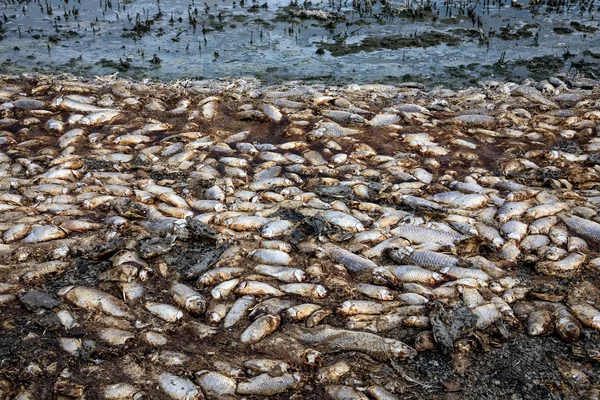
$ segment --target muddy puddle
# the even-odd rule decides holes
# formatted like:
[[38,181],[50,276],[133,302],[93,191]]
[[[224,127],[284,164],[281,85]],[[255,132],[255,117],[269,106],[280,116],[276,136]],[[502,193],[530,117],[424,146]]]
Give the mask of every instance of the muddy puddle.
[[[352,1],[291,2],[286,0],[210,0],[205,2],[140,0],[85,2],[50,0],[44,2],[20,1],[0,3],[3,15],[0,25],[0,71],[9,73],[62,71],[91,76],[117,73],[121,76],[167,80],[254,76],[269,84],[298,79],[344,83],[416,81],[457,86],[474,83],[479,79],[510,79],[542,76],[558,72],[581,73],[592,78],[599,77],[599,58],[597,4],[589,1],[482,1]],[[550,63],[534,61],[550,59]]]

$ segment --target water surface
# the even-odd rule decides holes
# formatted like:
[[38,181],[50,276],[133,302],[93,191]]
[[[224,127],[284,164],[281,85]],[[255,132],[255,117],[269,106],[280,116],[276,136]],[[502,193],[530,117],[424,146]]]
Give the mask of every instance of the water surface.
[[102,75],[114,73],[135,78],[183,79],[255,76],[269,83],[298,79],[328,81],[343,83],[415,81],[455,84],[474,83],[481,79],[530,77],[540,79],[558,72],[581,73],[593,78],[600,78],[600,42],[598,34],[598,5],[591,1],[525,1],[521,2],[467,1],[351,1],[291,2],[287,0],[261,0],[153,1],[149,0],[105,1],[70,0],[18,1],[2,0],[3,19],[0,46],[0,72],[70,72],[87,75]]

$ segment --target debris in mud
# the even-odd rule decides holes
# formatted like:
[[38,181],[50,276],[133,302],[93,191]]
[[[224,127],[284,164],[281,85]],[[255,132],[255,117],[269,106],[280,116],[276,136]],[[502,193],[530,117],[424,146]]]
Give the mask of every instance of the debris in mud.
[[459,44],[461,40],[460,38],[451,34],[437,31],[429,31],[409,36],[399,35],[391,35],[379,37],[368,37],[364,39],[358,44],[346,44],[342,42],[330,43],[321,42],[320,45],[334,56],[342,56],[365,51],[367,52],[385,49],[392,50],[396,50],[406,48],[420,47],[425,48],[445,44],[450,46]]
[[592,33],[598,31],[598,28],[583,24],[577,21],[571,21],[570,26],[577,31],[587,33]]
[[41,308],[44,309],[51,309],[61,304],[56,298],[53,294],[36,290],[29,290],[24,294],[19,297],[19,301],[26,307],[31,311],[35,311]]

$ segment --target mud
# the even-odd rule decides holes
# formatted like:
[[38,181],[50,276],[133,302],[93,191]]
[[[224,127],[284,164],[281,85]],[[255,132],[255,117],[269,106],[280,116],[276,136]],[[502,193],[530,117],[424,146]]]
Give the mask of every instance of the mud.
[[425,48],[445,44],[450,46],[459,44],[461,40],[459,37],[442,32],[431,31],[408,37],[397,35],[393,35],[385,37],[367,37],[359,44],[348,45],[344,44],[339,44],[321,43],[322,48],[326,49],[334,56],[340,56],[362,52],[368,52],[385,49],[388,50],[397,50],[405,48],[411,48],[418,47]]

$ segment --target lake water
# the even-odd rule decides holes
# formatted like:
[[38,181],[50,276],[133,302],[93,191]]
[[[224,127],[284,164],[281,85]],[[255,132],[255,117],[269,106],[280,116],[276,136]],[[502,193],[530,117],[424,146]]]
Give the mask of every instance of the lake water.
[[521,79],[528,76],[538,79],[560,72],[581,73],[592,78],[600,78],[599,5],[591,1],[566,2],[562,0],[524,2],[520,3],[477,1],[363,1],[294,2],[274,0],[151,1],[147,0],[109,1],[44,0],[39,2],[27,1],[2,1],[2,21],[0,47],[0,73],[18,73],[27,71],[70,72],[86,75],[104,75],[114,73],[135,78],[181,79],[255,76],[268,83],[300,79],[343,83],[417,81],[455,85],[474,83],[481,79]]

